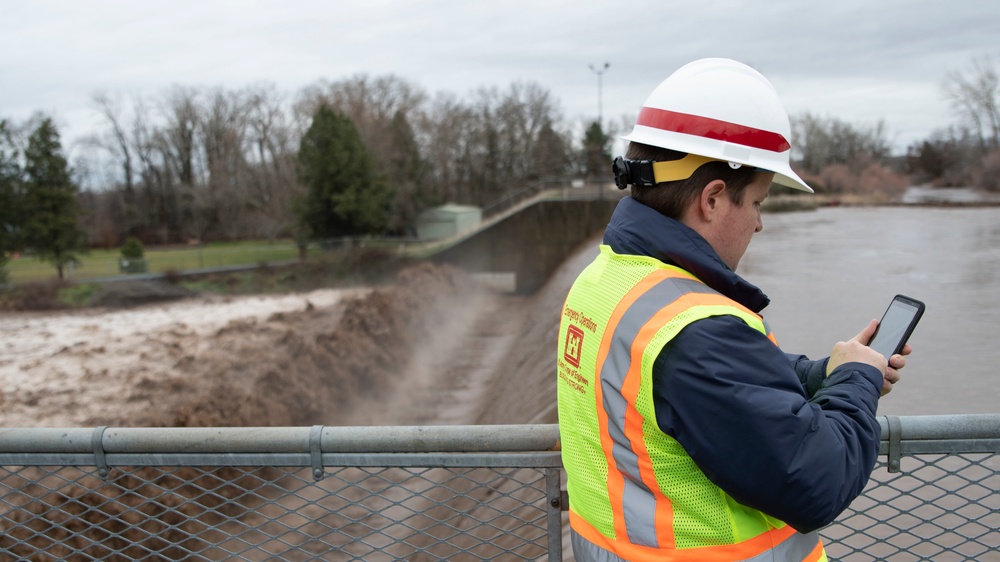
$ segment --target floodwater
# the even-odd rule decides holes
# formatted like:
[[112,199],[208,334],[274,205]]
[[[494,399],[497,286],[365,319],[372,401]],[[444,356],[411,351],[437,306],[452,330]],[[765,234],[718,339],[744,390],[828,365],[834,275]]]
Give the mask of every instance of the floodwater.
[[[127,310],[102,310],[0,315],[0,427],[127,425],[252,425],[490,423],[555,423],[554,354],[560,307],[574,278],[596,254],[601,235],[596,234],[555,271],[543,289],[529,298],[466,289],[454,273],[423,267],[396,286],[378,290],[325,291],[278,297],[204,298]],[[996,207],[836,207],[804,212],[764,214],[764,230],[754,237],[738,271],[772,298],[764,313],[785,351],[825,357],[836,341],[850,338],[881,313],[897,292],[925,301],[927,310],[910,341],[914,348],[899,384],[879,403],[880,416],[1000,412],[1000,206]],[[375,379],[386,394],[377,403],[393,408],[352,407]],[[319,403],[327,398],[341,405],[332,409]],[[232,396],[243,396],[234,412]]]
[[762,289],[773,301],[763,312],[785,351],[816,357],[825,356],[836,341],[851,338],[871,319],[880,317],[894,295],[900,293],[924,301],[927,308],[910,341],[914,350],[895,389],[880,402],[878,415],[905,415],[995,413],[1000,411],[1000,207],[832,207],[814,211],[763,215],[764,230],[755,236],[739,267],[739,273]]

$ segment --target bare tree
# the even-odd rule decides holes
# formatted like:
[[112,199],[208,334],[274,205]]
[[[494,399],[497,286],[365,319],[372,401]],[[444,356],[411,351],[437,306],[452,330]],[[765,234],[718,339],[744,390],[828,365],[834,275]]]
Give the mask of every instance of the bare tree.
[[[290,203],[296,188],[294,160],[298,137],[273,86],[264,85],[237,91],[214,90],[206,92],[177,86],[162,97],[153,113],[140,97],[134,101],[128,122],[119,100],[102,93],[93,97],[106,122],[107,130],[94,137],[91,144],[110,156],[118,172],[110,182],[109,201],[93,202],[101,208],[100,218],[107,218],[120,228],[116,238],[134,234],[149,243],[163,243],[191,239],[267,237],[272,239],[287,233],[291,222]],[[102,230],[102,239],[109,238]]]
[[134,199],[134,162],[133,151],[126,128],[121,116],[121,103],[119,98],[112,98],[106,93],[100,92],[92,95],[92,100],[106,121],[110,128],[105,138],[98,141],[99,145],[113,155],[118,160],[121,167],[122,181],[125,192],[131,194]]
[[207,106],[203,108],[199,126],[200,144],[204,154],[207,193],[203,198],[210,224],[218,236],[225,239],[236,239],[249,237],[252,230],[252,221],[245,220],[250,170],[245,156],[251,147],[245,142],[248,138],[248,105],[241,93],[216,90],[208,99]]
[[247,157],[251,165],[251,173],[248,181],[247,205],[256,226],[255,236],[261,236],[271,240],[289,231],[293,225],[291,205],[293,201],[301,191],[296,180],[295,159],[298,141],[293,124],[282,107],[283,100],[272,85],[260,85],[247,91],[247,115],[249,130],[249,152]]
[[497,110],[498,124],[500,128],[501,156],[505,161],[504,167],[513,183],[536,182],[546,176],[561,175],[564,171],[565,162],[548,159],[550,146],[542,146],[542,136],[555,133],[555,124],[562,119],[557,104],[553,101],[549,92],[536,83],[517,82],[511,85],[510,89],[502,96]]
[[155,127],[151,122],[151,111],[142,98],[136,98],[134,105],[134,119],[131,132],[132,142],[139,162],[140,172],[141,196],[144,203],[144,230],[142,238],[149,243],[168,243],[182,240],[182,221],[181,198],[178,186],[177,176],[172,165],[172,151],[164,131]]
[[884,122],[880,121],[871,127],[856,126],[835,118],[821,118],[810,113],[805,113],[792,118],[793,133],[795,140],[795,149],[798,154],[797,164],[804,171],[810,173],[818,173],[824,168],[833,164],[844,164],[860,170],[872,162],[885,164],[891,153]]
[[114,165],[113,196],[105,200],[98,197],[88,203],[98,216],[119,228],[116,237],[136,235],[148,243],[256,237],[274,238],[294,234],[293,202],[304,192],[297,179],[295,154],[317,108],[324,104],[350,117],[374,160],[377,171],[388,179],[393,195],[390,230],[395,233],[410,232],[421,209],[447,201],[485,205],[548,177],[564,175],[571,165],[572,135],[564,130],[558,105],[544,88],[532,83],[515,83],[509,89],[481,88],[465,100],[443,93],[430,100],[423,90],[393,75],[372,78],[364,75],[333,83],[318,83],[299,92],[294,104],[288,104],[271,84],[259,84],[239,91],[207,90],[176,86],[158,98],[153,110],[139,97],[126,109],[119,99],[103,93],[94,94],[94,102],[108,126],[93,142]]
[[431,198],[435,203],[454,202],[472,202],[467,187],[472,181],[472,169],[469,161],[473,143],[472,135],[475,117],[471,108],[462,103],[454,94],[442,93],[436,96],[418,123],[417,128],[423,153],[430,164],[429,174],[432,187]]
[[966,69],[949,72],[943,85],[944,90],[961,119],[967,123],[977,133],[982,151],[986,151],[1000,147],[1000,74],[998,58],[990,56],[984,56],[974,59]]
[[101,239],[108,243],[116,244],[127,235],[134,235],[141,228],[135,183],[136,173],[136,161],[134,144],[128,132],[119,97],[112,97],[103,91],[92,95],[92,101],[106,122],[108,129],[104,134],[95,136],[90,143],[108,153],[120,170],[119,184],[114,186],[117,200],[105,202],[102,206],[102,218],[117,226],[117,232],[113,237],[107,226],[102,227]]
[[166,124],[162,131],[172,166],[180,184],[193,187],[201,179],[197,159],[196,132],[199,124],[200,102],[197,92],[192,89],[175,87],[166,97],[163,103],[162,112],[166,119]]
[[[459,168],[454,172],[461,186],[462,202],[487,205],[515,191],[523,190],[547,176],[559,176],[567,171],[567,160],[562,156],[568,143],[556,143],[553,138],[561,118],[558,107],[551,98],[548,92],[536,84],[516,83],[503,92],[496,88],[483,88],[477,91],[466,111],[457,113],[463,117],[451,126],[438,129],[456,136],[453,140],[434,137],[431,142],[439,150],[442,144],[454,143],[458,152],[449,163]],[[457,119],[444,115],[450,122]]]

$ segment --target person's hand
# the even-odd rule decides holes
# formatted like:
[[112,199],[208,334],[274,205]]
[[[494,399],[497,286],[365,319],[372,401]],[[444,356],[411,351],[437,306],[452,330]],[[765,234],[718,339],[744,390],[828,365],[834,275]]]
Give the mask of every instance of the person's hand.
[[900,352],[890,357],[888,361],[888,365],[884,377],[881,395],[884,396],[892,390],[892,386],[899,381],[901,377],[900,370],[905,366],[906,362],[905,356],[911,353],[913,348],[907,343]]
[[[888,362],[881,354],[867,346],[878,326],[878,320],[872,320],[860,333],[850,340],[845,342],[839,342],[834,346],[827,364],[827,376],[843,363],[858,362],[876,367],[883,374],[883,381],[882,394],[884,395],[895,381],[888,381],[889,371]],[[898,369],[892,369],[895,380],[899,379]],[[898,355],[892,358],[901,360],[905,365],[905,360]]]

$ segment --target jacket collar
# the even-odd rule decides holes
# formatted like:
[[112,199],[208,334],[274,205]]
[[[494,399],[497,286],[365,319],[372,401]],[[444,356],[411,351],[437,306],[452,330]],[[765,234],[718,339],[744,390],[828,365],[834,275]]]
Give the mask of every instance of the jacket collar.
[[711,288],[736,301],[755,312],[759,312],[769,304],[769,298],[758,288],[741,277],[726,265],[706,240],[694,230],[680,222],[667,217],[627,196],[616,207],[604,235],[604,243],[617,253],[648,256],[682,268],[694,275]]

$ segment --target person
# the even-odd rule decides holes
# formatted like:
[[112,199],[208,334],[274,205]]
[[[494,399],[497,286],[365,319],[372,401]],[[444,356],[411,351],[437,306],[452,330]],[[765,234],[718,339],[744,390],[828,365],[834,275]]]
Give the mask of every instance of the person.
[[812,189],[790,168],[790,122],[771,83],[756,70],[730,59],[701,59],[676,70],[649,95],[629,136],[625,158],[615,158],[612,168],[618,187],[632,186],[630,195],[619,202],[605,231],[599,255],[576,279],[563,305],[558,342],[558,411],[562,456],[566,472],[572,547],[577,561],[728,560],[827,560],[816,530],[832,522],[865,487],[879,451],[880,427],[875,416],[878,399],[896,383],[911,347],[888,359],[865,346],[878,326],[874,319],[854,338],[834,345],[830,357],[816,361],[783,352],[760,314],[770,299],[735,271],[754,234],[762,229],[760,208],[773,183],[808,192]]

